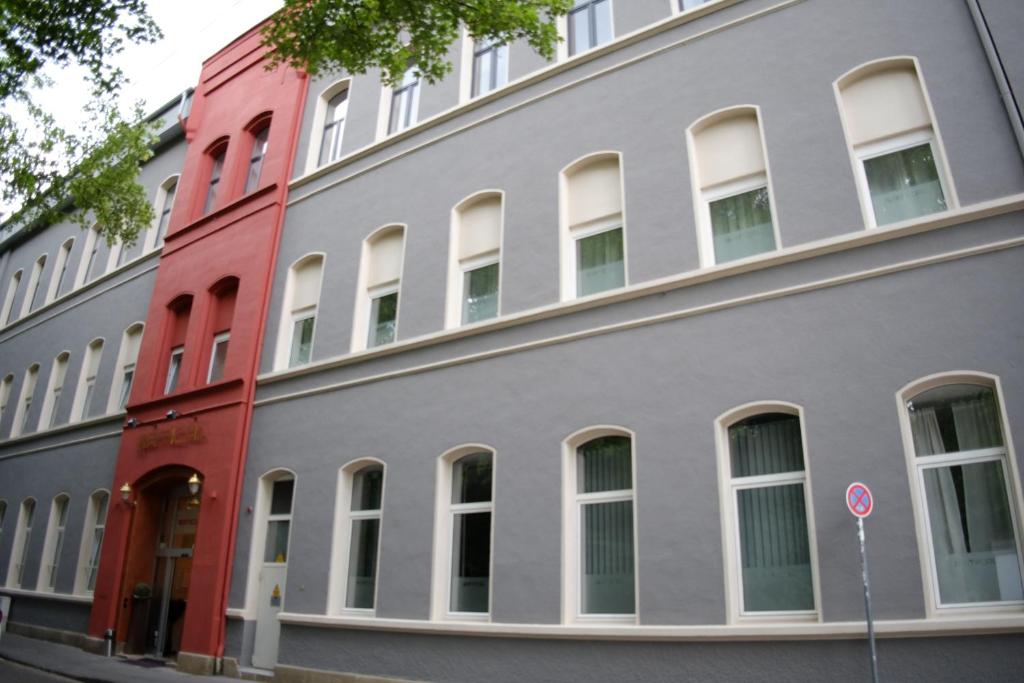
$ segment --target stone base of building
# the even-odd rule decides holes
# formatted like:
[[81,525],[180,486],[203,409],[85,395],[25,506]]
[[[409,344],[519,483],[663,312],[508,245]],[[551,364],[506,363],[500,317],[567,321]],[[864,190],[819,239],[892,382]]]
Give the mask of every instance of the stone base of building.
[[32,638],[73,646],[94,654],[105,654],[105,643],[102,639],[94,638],[80,632],[70,631],[12,621],[7,624],[7,630],[11,633]]
[[195,653],[183,652],[179,652],[176,657],[176,667],[178,671],[185,673],[196,675],[211,675],[217,673],[219,668],[217,658],[213,656]]
[[359,674],[330,671],[293,666],[277,665],[274,670],[274,683],[413,683],[407,679],[402,679]]

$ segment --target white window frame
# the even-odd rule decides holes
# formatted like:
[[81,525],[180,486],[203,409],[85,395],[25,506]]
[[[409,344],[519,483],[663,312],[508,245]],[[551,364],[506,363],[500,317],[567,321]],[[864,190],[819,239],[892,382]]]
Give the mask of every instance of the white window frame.
[[0,498],[0,547],[3,547],[3,537],[5,526],[8,505],[6,500]]
[[[109,414],[124,410],[121,400],[124,389],[124,376],[130,368],[134,372],[137,362],[137,355],[131,358],[128,357],[129,338],[137,332],[139,336],[138,348],[141,348],[142,338],[144,331],[144,323],[137,321],[126,328],[122,335],[121,343],[116,362],[116,371],[113,379],[106,412]],[[134,385],[134,373],[132,382]]]
[[[505,194],[503,190],[488,189],[471,194],[460,201],[452,208],[450,215],[448,273],[445,321],[446,330],[477,323],[463,323],[462,318],[464,302],[465,274],[470,271],[494,264],[499,265],[497,313],[491,320],[499,319],[502,313],[501,298],[504,270],[501,266],[501,254],[504,248],[505,218]],[[461,212],[466,208],[489,197],[497,197],[500,203],[499,245],[498,250],[460,260],[459,251],[461,240]]]
[[[311,173],[322,167],[330,166],[342,158],[341,147],[344,141],[344,130],[347,124],[348,112],[352,96],[353,78],[344,78],[333,83],[323,90],[317,98],[314,113],[311,139],[306,162],[305,173]],[[330,101],[344,91],[347,91],[345,102],[345,114],[340,125],[340,132],[336,138],[336,142],[339,155],[322,165],[319,161],[323,143],[328,110]]]
[[[21,501],[19,508],[19,513],[11,550],[6,580],[6,588],[21,588],[23,583],[25,565],[28,558],[28,552],[31,541],[31,533],[38,504],[34,498],[28,497]],[[25,512],[31,506],[31,512]]]
[[[229,330],[215,335],[211,344],[211,350],[208,365],[208,369],[206,379],[207,385],[215,380],[212,379],[217,348],[222,343],[228,343],[228,349],[230,349],[230,342],[231,332]],[[226,369],[226,356],[225,358],[225,371]]]
[[[894,56],[869,61],[852,68],[833,82],[833,89],[856,184],[859,200],[866,230],[878,228],[864,166],[865,159],[872,158],[922,144],[926,141],[930,142],[937,173],[946,203],[946,212],[959,208],[960,204],[932,103],[919,61],[915,56]],[[843,100],[843,90],[850,84],[887,70],[913,66],[930,121],[929,128],[906,131],[882,139],[859,145],[852,145],[850,127]],[[913,139],[916,133],[925,136],[917,143],[907,143],[905,139]],[[882,227],[888,228],[896,224],[888,224]],[[933,218],[935,214],[928,214],[927,218]]]
[[[55,357],[51,367],[51,371],[48,379],[42,407],[36,431],[42,431],[57,426],[56,421],[59,417],[60,400],[66,385],[66,375],[70,360],[70,351],[64,350]],[[60,385],[57,384],[58,375],[63,375],[60,379]]]
[[[556,20],[556,26],[560,39],[556,47],[556,55],[557,61],[564,61],[592,51],[603,46],[614,43],[618,38],[615,23],[615,7],[614,0],[608,0],[609,6],[609,18],[611,37],[607,42],[596,44],[586,49],[570,54],[569,49],[569,14],[559,16]],[[591,4],[597,0],[587,0],[586,4]],[[575,2],[569,12],[577,7]]]
[[[582,429],[568,436],[562,444],[562,624],[639,624],[640,605],[638,535],[637,445],[635,432],[619,425],[597,425]],[[634,613],[626,615],[613,614],[582,614],[580,610],[582,603],[581,593],[582,588],[580,556],[583,542],[581,506],[588,503],[627,501],[632,501],[633,507],[634,597]],[[632,489],[592,493],[578,493],[578,480],[579,473],[577,449],[589,441],[608,436],[619,436],[629,438],[631,446],[631,465]]]
[[[818,557],[806,431],[802,406],[784,401],[760,401],[741,405],[719,416],[715,421],[715,437],[719,479],[719,492],[723,555],[725,571],[725,592],[728,623],[736,624],[768,622],[773,623],[815,623],[821,621],[821,599]],[[737,491],[786,484],[802,484],[803,489],[811,569],[811,583],[815,608],[811,610],[747,611],[743,609],[742,559],[737,497]],[[798,472],[733,478],[729,436],[729,428],[748,418],[767,413],[782,413],[794,416],[799,420],[804,469]]]
[[[105,489],[98,489],[90,494],[88,501],[78,556],[73,591],[75,595],[93,595],[94,589],[90,590],[88,586],[90,576],[94,569],[98,573],[99,565],[102,554],[102,544],[105,536],[106,516],[99,517],[99,499],[105,495],[107,502],[107,511],[108,515],[111,501],[110,492]],[[91,563],[91,553],[96,531],[102,533],[97,551],[95,568]]]
[[[100,370],[105,343],[105,339],[101,337],[93,340],[87,345],[84,353],[70,416],[69,423],[73,424],[88,419],[88,414],[96,398],[95,392]],[[95,363],[96,369],[95,374],[89,375],[90,362],[95,354],[96,359]]]
[[[245,611],[247,619],[256,620],[258,610],[260,577],[266,546],[266,535],[268,522],[271,521],[270,509],[274,482],[281,479],[290,479],[294,482],[291,520],[294,519],[294,506],[298,479],[294,471],[286,468],[276,468],[261,475],[257,483],[256,500],[253,515],[253,531],[250,546],[245,598]],[[288,554],[290,556],[290,548],[293,534],[290,526]],[[274,515],[275,519],[284,519],[282,515]]]
[[[386,84],[382,85],[378,121],[377,138],[378,140],[395,135],[415,127],[420,122],[419,111],[420,96],[423,85],[423,77],[417,77],[415,84],[402,85],[397,88]],[[412,102],[409,106],[411,113],[411,120],[407,126],[391,130],[391,113],[393,105],[393,101],[396,91],[401,91],[407,89],[412,89]],[[409,66],[403,73],[403,82],[405,73],[416,66]]]
[[[622,153],[610,149],[585,155],[573,161],[562,169],[559,174],[559,226],[560,268],[560,296],[563,302],[579,298],[577,292],[578,268],[577,242],[581,239],[616,229],[622,229],[623,265],[623,286],[587,295],[587,297],[601,297],[630,286],[628,235],[624,171]],[[617,160],[618,168],[621,212],[618,219],[612,217],[595,219],[581,224],[570,225],[570,176],[590,164],[613,157]]]
[[64,241],[58,251],[55,263],[45,301],[47,304],[53,301],[60,296],[60,290],[69,265],[70,255],[73,249],[75,239],[72,236]]
[[[308,317],[314,317],[314,326],[310,354],[310,363],[312,360],[316,337],[316,320],[319,315],[319,302],[325,275],[327,257],[324,252],[311,252],[295,260],[288,269],[284,291],[281,321],[279,326],[274,365],[274,370],[284,370],[290,367],[291,352],[294,341],[295,323]],[[297,309],[293,307],[297,274],[312,259],[320,259],[320,274],[317,289],[317,304]]]
[[[165,379],[164,392],[164,396],[176,391],[181,381],[181,374],[185,345],[183,344],[171,348],[168,360],[167,371]],[[175,358],[177,361],[176,372],[172,375],[171,369],[175,367]],[[171,386],[172,377],[174,381],[174,387]]]
[[[328,590],[328,610],[330,614],[339,615],[374,617],[380,601],[380,562],[388,479],[386,463],[376,458],[361,458],[345,464],[339,471],[334,518],[334,526]],[[379,519],[374,595],[374,608],[346,608],[348,573],[352,522],[359,519]],[[351,511],[354,475],[363,468],[374,465],[382,467],[381,499],[379,509],[367,511]]]
[[[448,450],[438,458],[436,468],[435,513],[433,553],[431,616],[432,620],[472,621],[481,622],[490,621],[493,602],[495,503],[497,458],[495,449],[485,444],[465,444]],[[491,512],[488,611],[479,613],[455,612],[451,610],[451,597],[454,521],[455,515],[469,512]],[[489,502],[452,504],[453,467],[462,457],[487,452],[491,457],[491,473],[492,481],[491,498]]]
[[[730,264],[760,257],[783,248],[770,167],[760,107],[756,105],[736,105],[710,112],[695,121],[687,128],[686,136],[689,166],[691,173],[691,187],[696,217],[698,253],[701,267],[712,267],[717,265],[714,249],[714,239],[710,208],[712,202],[738,195],[763,187],[767,190],[775,244],[775,249],[723,263]],[[696,138],[701,131],[734,117],[740,117],[746,115],[753,115],[757,123],[765,172],[749,175],[702,188],[699,176],[700,160],[697,154]]]
[[[1024,518],[1024,497],[1022,497],[1021,478],[1009,425],[1001,382],[997,375],[975,371],[955,371],[934,374],[913,381],[895,393],[911,495],[926,611],[926,617],[933,618],[978,614],[1020,613],[1024,601],[1004,601],[992,603],[964,603],[944,605],[940,601],[937,573],[935,569],[930,521],[924,491],[923,470],[945,465],[997,461],[1002,463],[1010,515],[1016,539],[1018,561],[1024,578],[1024,539],[1022,525]],[[1004,447],[916,457],[907,402],[925,392],[943,385],[970,384],[991,388],[994,392],[1004,441]]]
[[91,227],[87,232],[73,288],[77,289],[85,285],[89,280],[90,271],[95,264],[94,259],[98,254],[99,246],[98,242],[100,229],[98,225]]
[[14,309],[14,303],[21,280],[23,276],[23,269],[18,269],[11,277],[5,296],[2,310],[0,310],[0,327],[5,326],[12,322],[11,316]]
[[[63,491],[52,499],[36,586],[36,590],[40,592],[54,592],[56,587],[62,551],[67,529],[67,524],[70,513],[70,495]],[[63,521],[60,517],[61,505],[63,505]]]
[[[398,333],[401,317],[402,300],[401,285],[408,239],[408,230],[405,224],[396,223],[384,225],[375,230],[363,240],[357,287],[350,351],[356,352],[378,347],[369,347],[368,342],[370,327],[370,317],[373,299],[397,292],[399,301],[395,320],[395,340],[391,343],[398,342]],[[392,231],[402,231],[402,253],[398,280],[379,284],[373,287],[368,287],[370,273],[372,252],[375,242]]]
[[[169,228],[170,217],[177,194],[177,186],[181,177],[176,174],[168,177],[158,186],[154,203],[154,220],[146,234],[142,253],[148,253],[163,246],[164,238],[160,233],[165,211]],[[172,187],[175,191],[169,206],[167,201]]]
[[20,390],[10,433],[11,439],[25,433],[30,413],[40,369],[40,363],[34,363],[26,370]]
[[2,425],[3,417],[7,414],[7,410],[9,406],[13,385],[14,377],[13,373],[8,373],[0,382],[0,425]]
[[24,300],[23,300],[19,317],[24,317],[33,310],[32,307],[35,299],[38,295],[38,291],[41,285],[42,275],[48,259],[48,255],[44,253],[35,260],[29,278]]

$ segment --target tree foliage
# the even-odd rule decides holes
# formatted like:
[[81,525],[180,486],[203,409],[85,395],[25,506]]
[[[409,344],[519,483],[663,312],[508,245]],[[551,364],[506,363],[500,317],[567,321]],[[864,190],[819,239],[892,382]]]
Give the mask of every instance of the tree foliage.
[[348,73],[363,73],[372,68],[379,68],[388,84],[396,85],[410,64],[414,64],[421,77],[435,83],[453,70],[447,52],[459,36],[460,26],[464,25],[472,37],[501,44],[524,39],[545,58],[553,59],[558,38],[555,18],[568,12],[574,0],[284,0],[284,7],[264,29],[264,42],[273,49],[271,54],[274,64],[284,63],[314,75],[324,71],[344,71]]
[[[0,195],[5,203],[22,207],[9,221],[16,227],[41,227],[69,218],[83,226],[97,221],[108,240],[121,239],[129,242],[152,221],[152,211],[144,191],[137,183],[138,166],[151,156],[152,126],[145,122],[138,107],[128,119],[119,112],[117,98],[126,79],[111,60],[130,43],[153,42],[162,35],[148,15],[144,0],[6,0],[0,4]],[[65,130],[33,100],[39,91],[53,85],[46,75],[48,70],[83,67],[93,98],[82,108],[87,120],[80,130]]]

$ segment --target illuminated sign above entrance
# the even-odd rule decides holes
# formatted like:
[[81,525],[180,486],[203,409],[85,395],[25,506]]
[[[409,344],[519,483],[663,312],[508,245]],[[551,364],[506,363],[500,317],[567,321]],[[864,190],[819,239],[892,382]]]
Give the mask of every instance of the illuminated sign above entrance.
[[197,422],[187,426],[175,426],[168,429],[158,429],[140,438],[138,448],[140,452],[145,452],[166,446],[183,446],[205,442],[206,438],[202,428]]

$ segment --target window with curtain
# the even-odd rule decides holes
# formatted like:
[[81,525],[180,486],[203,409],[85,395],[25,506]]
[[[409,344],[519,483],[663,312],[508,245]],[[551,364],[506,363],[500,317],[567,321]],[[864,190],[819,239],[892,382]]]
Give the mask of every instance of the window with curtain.
[[341,148],[348,106],[348,87],[330,97],[326,104],[326,109],[318,158],[318,165],[323,166],[341,157]]
[[453,217],[448,304],[446,319],[447,328],[486,320],[497,316],[499,311],[499,286],[503,200],[500,193],[490,193],[465,201],[456,207]]
[[[320,293],[323,257],[318,255],[306,256],[292,266],[289,273],[290,287],[288,291],[289,300],[286,306],[286,316],[282,324],[283,335],[281,339],[282,348],[287,350],[287,368],[302,365],[311,362],[314,334]],[[278,360],[284,360],[283,354]]]
[[624,230],[620,160],[617,154],[602,154],[579,162],[564,173],[566,195],[564,199],[565,223],[563,237],[563,299],[586,296],[626,285]]
[[993,387],[973,384],[948,384],[920,393],[907,402],[919,489],[923,495],[938,602],[942,606],[1023,601],[1020,540],[1013,502],[1013,483],[1008,466],[1008,454],[997,397]]
[[397,322],[404,241],[404,230],[400,225],[377,231],[364,245],[364,259],[361,265],[361,276],[365,289],[357,299],[356,324],[353,329],[352,350],[359,350],[391,343],[397,340]]
[[286,563],[288,552],[293,505],[294,479],[290,477],[275,480],[272,485],[270,506],[267,522],[263,563]]
[[351,497],[348,516],[349,526],[349,539],[345,600],[345,608],[351,610],[372,610],[375,606],[375,598],[384,471],[382,465],[372,464],[361,468],[351,474]]
[[768,174],[757,110],[750,107],[741,107],[714,116],[693,126],[690,131],[693,178],[699,196],[698,209],[699,248],[702,265],[722,263],[773,250],[777,246],[768,186]]
[[783,413],[763,413],[745,419],[728,427],[730,487],[735,513],[734,543],[738,546],[739,573],[741,584],[741,614],[772,612],[809,612],[815,609],[806,504],[806,478],[799,416]]
[[56,586],[57,577],[66,528],[69,503],[69,497],[65,495],[60,495],[54,498],[51,508],[50,518],[44,543],[44,556],[38,586],[39,590],[53,591]]
[[867,65],[841,78],[838,85],[847,139],[856,160],[858,187],[865,207],[869,207],[868,226],[881,226],[946,210],[950,206],[934,125],[918,70],[913,60],[901,58]]
[[109,502],[109,495],[102,490],[93,494],[90,500],[86,526],[82,549],[84,560],[77,585],[76,592],[90,594],[94,592],[98,571],[108,506]]
[[484,614],[489,612],[491,563],[492,485],[493,456],[489,451],[464,455],[452,463],[449,517],[451,540],[449,611],[453,613],[467,613]]
[[576,448],[577,495],[576,501],[579,530],[579,614],[584,615],[635,615],[635,551],[633,521],[632,443],[628,436],[611,435],[590,440]]
[[568,16],[568,48],[570,56],[574,55],[610,41],[613,37],[612,24],[612,0],[576,0]]

